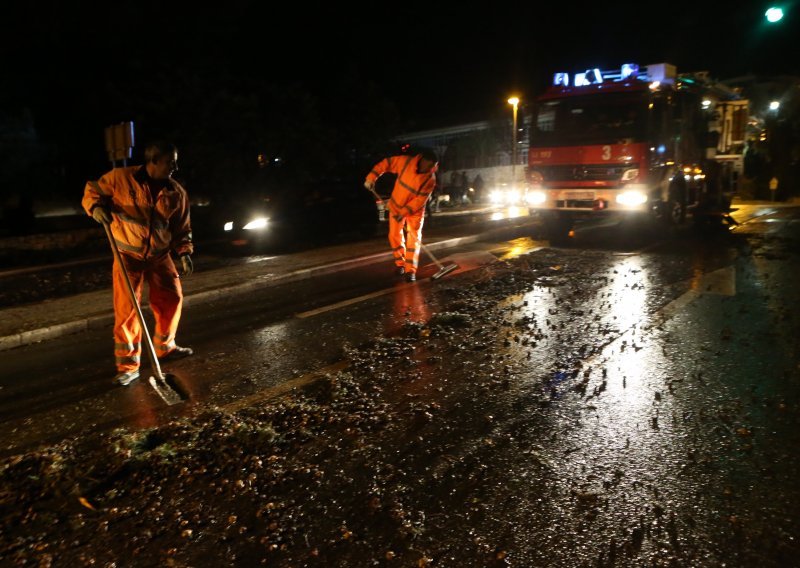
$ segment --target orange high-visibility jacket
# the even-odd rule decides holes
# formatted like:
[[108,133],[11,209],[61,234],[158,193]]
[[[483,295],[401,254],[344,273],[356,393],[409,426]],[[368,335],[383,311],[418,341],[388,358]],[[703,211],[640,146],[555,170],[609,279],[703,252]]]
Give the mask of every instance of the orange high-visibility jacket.
[[166,187],[159,192],[154,203],[148,183],[148,177],[144,165],[112,169],[96,181],[89,181],[86,185],[82,202],[83,207],[90,216],[95,206],[101,205],[109,209],[115,221],[111,225],[112,234],[121,252],[140,260],[160,257],[173,250],[179,255],[193,253],[188,197],[184,187],[170,178]]
[[405,217],[423,213],[425,205],[436,185],[435,166],[431,172],[423,174],[417,173],[417,167],[421,156],[400,155],[386,158],[375,165],[366,177],[366,181],[373,182],[381,175],[388,172],[396,173],[397,177],[388,206],[390,212],[398,221]]

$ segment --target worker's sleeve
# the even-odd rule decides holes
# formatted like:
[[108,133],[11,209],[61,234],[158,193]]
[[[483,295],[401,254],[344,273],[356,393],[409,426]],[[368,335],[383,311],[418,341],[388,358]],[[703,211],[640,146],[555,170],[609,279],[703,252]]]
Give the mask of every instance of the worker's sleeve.
[[190,217],[190,207],[188,197],[183,190],[180,206],[171,219],[172,248],[178,256],[188,254],[192,254],[194,250]]
[[387,157],[376,164],[366,176],[366,182],[374,182],[382,175],[387,172],[398,173],[397,168],[397,164],[398,162],[397,157]]
[[111,210],[115,188],[116,186],[114,172],[108,172],[96,181],[88,181],[85,187],[82,202],[82,206],[88,215],[92,217],[92,211],[96,206],[101,205]]

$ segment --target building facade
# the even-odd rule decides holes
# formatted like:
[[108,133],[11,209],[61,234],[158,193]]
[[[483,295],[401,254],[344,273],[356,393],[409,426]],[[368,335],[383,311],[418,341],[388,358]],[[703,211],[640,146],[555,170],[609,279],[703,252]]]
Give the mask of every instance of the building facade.
[[512,184],[512,175],[519,184],[524,180],[528,151],[529,118],[523,115],[518,122],[516,165],[512,165],[513,147],[513,125],[511,120],[483,121],[436,129],[401,134],[393,140],[400,145],[423,146],[433,148],[440,157],[440,178],[442,187],[458,185],[465,177],[469,186],[479,175],[486,187],[504,186]]

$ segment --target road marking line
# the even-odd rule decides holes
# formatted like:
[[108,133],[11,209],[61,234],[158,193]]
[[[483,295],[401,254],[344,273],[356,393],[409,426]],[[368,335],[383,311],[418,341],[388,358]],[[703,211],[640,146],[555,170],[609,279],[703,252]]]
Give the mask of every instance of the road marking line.
[[677,312],[694,300],[699,297],[700,294],[695,290],[689,290],[670,302],[658,310],[653,315],[653,317],[662,317],[666,320],[671,318]]
[[672,317],[676,312],[684,307],[694,300],[705,294],[712,294],[726,296],[736,296],[736,271],[734,266],[729,266],[711,272],[702,274],[699,278],[685,281],[689,290],[657,311],[655,315],[661,315],[667,318]]
[[732,296],[736,296],[736,272],[734,266],[729,266],[708,273],[701,279],[701,283],[705,286],[705,289],[701,289],[701,293],[705,292],[719,295]]
[[737,221],[738,225],[734,225],[728,230],[732,231],[749,223],[756,221],[760,219],[774,214],[778,212],[777,209],[769,209],[764,212],[759,214],[755,214],[751,217],[748,218],[741,221]]
[[370,299],[382,296],[396,291],[396,287],[392,287],[342,301],[319,308],[303,312],[297,313],[294,317],[301,318],[307,318],[340,308],[364,301]]
[[[497,260],[495,256],[485,251],[479,250],[479,251],[456,253],[441,259],[440,263],[443,267],[446,261],[457,265],[458,274],[472,271]],[[342,301],[315,309],[295,314],[295,317],[303,319],[315,316],[330,311],[396,292],[398,291],[398,286],[385,289]],[[429,277],[417,281],[417,283],[432,279]]]
[[253,394],[222,406],[225,411],[233,412],[247,408],[257,403],[278,397],[296,388],[304,386],[329,374],[338,372],[346,368],[350,365],[350,361],[343,360],[295,378],[286,380],[274,386],[263,389]]

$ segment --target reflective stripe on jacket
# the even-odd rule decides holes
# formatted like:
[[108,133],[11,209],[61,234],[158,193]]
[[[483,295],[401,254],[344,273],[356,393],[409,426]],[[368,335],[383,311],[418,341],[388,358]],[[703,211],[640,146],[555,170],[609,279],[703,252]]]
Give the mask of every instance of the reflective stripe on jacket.
[[148,178],[144,165],[114,169],[105,174],[97,181],[89,181],[85,187],[82,206],[90,216],[95,206],[102,205],[110,210],[114,219],[111,225],[112,234],[122,252],[132,257],[143,260],[162,256],[173,250],[179,255],[193,253],[193,247],[187,192],[175,180],[169,179],[167,185],[159,192],[154,204]]
[[399,155],[386,158],[375,165],[366,177],[367,181],[373,182],[381,175],[388,172],[398,174],[388,205],[391,214],[398,219],[408,216],[423,214],[425,205],[436,185],[435,168],[431,171],[423,174],[417,173],[418,163],[422,156]]

